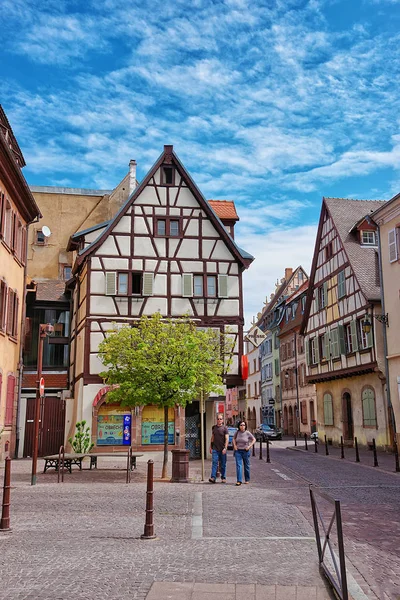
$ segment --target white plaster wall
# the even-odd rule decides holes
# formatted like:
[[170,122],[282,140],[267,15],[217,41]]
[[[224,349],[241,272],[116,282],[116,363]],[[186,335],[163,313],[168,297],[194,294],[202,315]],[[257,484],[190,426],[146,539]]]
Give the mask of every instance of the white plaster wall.
[[153,293],[155,296],[160,295],[166,295],[167,293],[167,279],[166,275],[161,274],[157,274],[154,279],[154,282]]
[[227,248],[225,244],[222,240],[218,240],[215,249],[212,254],[211,258],[215,259],[224,260],[233,260],[233,256],[232,255]]
[[164,206],[166,205],[166,188],[164,187],[158,187],[158,194],[160,199],[160,203]]
[[162,238],[154,238],[154,242],[156,246],[158,253],[159,256],[161,257],[165,257],[166,255],[166,240]]
[[103,364],[100,360],[97,354],[91,354],[90,357],[90,374],[94,375],[99,373],[105,370],[105,368]]
[[116,301],[121,315],[124,316],[128,315],[128,299],[125,297],[116,297]]
[[93,231],[85,235],[85,243],[91,243],[97,239],[98,239],[105,229],[105,226],[104,228],[98,229],[95,231]]
[[101,269],[101,266],[100,259],[96,257],[92,257],[91,260],[91,265],[92,269]]
[[228,276],[228,296],[234,297],[238,297],[239,295],[239,282],[238,277],[232,276]]
[[90,351],[93,352],[98,352],[99,346],[99,345],[104,339],[104,335],[100,332],[91,332],[90,337]]
[[202,244],[202,248],[203,256],[199,257],[202,258],[207,259],[211,258],[210,255],[214,246],[215,242],[214,240],[203,240]]
[[181,209],[173,207],[171,207],[170,210],[169,214],[172,216],[180,216],[181,214]]
[[169,256],[170,258],[174,257],[176,249],[178,245],[179,241],[178,239],[171,239],[173,238],[169,239]]
[[130,244],[130,236],[116,236],[117,242],[122,255],[125,256],[129,256],[131,255]]
[[181,188],[179,194],[178,199],[176,203],[176,206],[183,207],[191,207],[195,208],[199,207],[199,205],[197,201],[194,197],[190,190],[187,188]]
[[232,263],[230,269],[230,273],[233,275],[238,274],[239,272],[237,263]]
[[157,206],[159,205],[159,202],[154,187],[146,186],[140,194],[136,199],[135,201],[135,205],[145,204]]
[[204,220],[202,223],[202,232],[203,236],[217,238],[221,236],[219,234],[209,220]]
[[144,300],[141,300],[137,302],[136,301],[132,301],[132,309],[131,307],[132,315],[135,316],[139,316],[140,311],[143,304]]
[[100,331],[100,327],[98,322],[91,322],[91,331],[95,332]]
[[181,261],[181,266],[184,272],[187,273],[199,273],[203,272],[203,263],[199,261]]
[[[185,235],[190,235],[197,236],[199,235],[199,231],[198,220],[191,219],[185,231]],[[183,227],[185,228],[187,223],[187,219],[184,219],[183,223]]]
[[103,296],[91,295],[90,300],[90,311],[92,316],[99,314],[115,315],[116,313],[115,304],[114,306],[113,298],[108,296]]
[[176,296],[177,295],[181,295],[182,293],[182,279],[181,275],[177,275],[173,274],[171,276],[171,294]]
[[216,273],[217,271],[217,263],[215,262],[207,262],[206,264],[206,268],[208,273]]
[[99,391],[105,386],[101,384],[93,384],[85,385],[81,391],[80,389],[80,395],[82,408],[80,418],[80,420],[85,419],[88,425],[91,426],[92,420],[93,403],[94,399]]
[[156,268],[157,262],[158,261],[146,259],[144,268],[145,272],[154,272]]
[[176,261],[171,261],[170,265],[171,273],[180,273],[178,265]]
[[232,358],[229,370],[228,369],[228,374],[238,374],[239,370],[238,363],[238,356],[236,355],[234,356],[232,356]]
[[136,237],[134,243],[135,253],[143,256],[155,257],[156,255],[153,247],[149,238],[145,237]]
[[172,298],[171,308],[171,312],[173,316],[180,316],[183,314],[188,314],[193,315],[191,304],[187,298]]
[[145,218],[141,216],[135,216],[133,229],[135,234],[147,234],[148,232],[145,221]]
[[127,258],[104,258],[103,261],[105,269],[111,271],[124,270],[128,269],[129,265],[129,263]]
[[132,270],[137,271],[142,271],[143,269],[143,260],[141,259],[132,259]]
[[218,312],[218,316],[238,316],[239,314],[239,301],[237,300],[230,300],[226,299],[228,300],[221,300],[221,303]]
[[178,253],[178,258],[197,258],[199,255],[199,239],[183,239],[180,247]]
[[143,311],[143,314],[147,315],[151,315],[159,311],[162,315],[167,315],[167,298],[162,298],[148,297]]
[[104,294],[105,292],[105,279],[104,272],[97,271],[93,271],[92,270],[90,279],[91,293],[94,294]]
[[161,272],[166,273],[167,271],[167,262],[165,261],[161,261],[159,267],[158,271]]
[[219,262],[219,270],[221,274],[226,274],[228,273],[229,265],[230,264],[221,262],[220,264]]
[[97,256],[108,255],[113,255],[118,256],[118,251],[115,244],[114,240],[112,236],[108,236],[100,247],[97,249],[96,254]]
[[121,219],[113,229],[113,232],[118,233],[130,233],[131,229],[131,217],[125,216],[124,215]]

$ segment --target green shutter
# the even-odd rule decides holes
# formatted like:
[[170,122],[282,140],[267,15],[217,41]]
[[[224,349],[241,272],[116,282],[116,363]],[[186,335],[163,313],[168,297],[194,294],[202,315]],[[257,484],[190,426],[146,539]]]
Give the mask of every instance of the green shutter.
[[311,363],[311,359],[310,357],[311,351],[311,345],[310,340],[307,340],[306,345],[306,360],[308,367]]
[[106,272],[105,285],[105,294],[108,295],[116,295],[116,273],[114,272]]
[[227,298],[228,296],[228,276],[226,275],[218,275],[218,297],[221,298]]
[[332,358],[336,358],[340,355],[339,350],[338,329],[337,328],[330,330],[330,350]]
[[185,297],[192,297],[193,295],[193,274],[189,273],[190,274],[183,274],[182,277],[182,296]]
[[343,325],[339,325],[338,327],[339,343],[340,354],[345,355],[346,353],[345,334],[344,326]]
[[323,283],[324,297],[324,306],[326,307],[328,304],[328,281],[327,281]]
[[153,283],[154,277],[153,273],[143,273],[143,283],[142,290],[143,296],[152,296],[153,294]]
[[352,344],[352,348],[353,352],[357,351],[358,349],[358,344],[357,325],[357,321],[353,320],[350,324],[350,331]]
[[315,362],[316,364],[320,362],[319,351],[319,347],[318,338],[316,337],[314,338],[315,350],[315,355],[316,359]]
[[314,292],[315,296],[315,311],[318,312],[319,310],[319,288],[315,288]]
[[329,360],[331,355],[330,352],[330,347],[329,334],[327,331],[323,336],[324,356],[326,360]]

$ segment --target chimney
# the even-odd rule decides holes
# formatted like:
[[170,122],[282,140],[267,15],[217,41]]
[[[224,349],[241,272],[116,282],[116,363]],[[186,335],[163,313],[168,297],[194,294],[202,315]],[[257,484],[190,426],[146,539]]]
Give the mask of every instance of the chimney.
[[293,269],[291,268],[285,268],[285,280],[288,281],[292,275],[293,273]]
[[136,186],[136,164],[137,166],[136,160],[132,159],[131,159],[129,163],[129,196],[133,192]]

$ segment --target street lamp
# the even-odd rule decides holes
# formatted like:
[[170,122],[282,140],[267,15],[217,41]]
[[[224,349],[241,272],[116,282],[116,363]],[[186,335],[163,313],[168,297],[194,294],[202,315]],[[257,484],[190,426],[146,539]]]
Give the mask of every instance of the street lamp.
[[37,470],[38,447],[39,437],[39,425],[41,393],[40,390],[40,382],[42,373],[43,353],[43,349],[44,339],[54,333],[54,327],[50,324],[39,324],[38,344],[37,367],[37,380],[34,419],[34,431],[32,457],[32,464],[31,485],[35,485],[37,478],[36,474]]
[[[367,313],[362,321],[362,327],[363,331],[365,334],[369,334],[371,330],[372,326],[370,315]],[[371,316],[383,324],[388,327],[389,325],[388,314],[380,314],[376,315],[374,314]]]

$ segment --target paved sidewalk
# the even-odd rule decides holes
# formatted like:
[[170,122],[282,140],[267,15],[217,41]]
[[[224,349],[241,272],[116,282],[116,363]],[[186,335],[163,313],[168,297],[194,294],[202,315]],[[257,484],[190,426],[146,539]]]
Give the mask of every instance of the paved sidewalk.
[[[316,547],[310,516],[308,489],[303,480],[283,479],[277,465],[269,465],[255,457],[251,460],[252,480],[250,485],[235,486],[234,460],[229,452],[228,465],[228,484],[208,484],[210,462],[206,462],[206,482],[201,482],[201,461],[190,463],[191,484],[155,483],[154,523],[157,540],[140,540],[144,530],[147,455],[138,460],[138,469],[132,473],[132,484],[125,484],[125,461],[121,458],[103,458],[98,470],[73,470],[72,474],[65,474],[65,484],[56,484],[56,473],[39,473],[37,486],[30,486],[30,460],[12,461],[11,534],[0,534],[0,555],[8,558],[0,563],[0,600],[89,600],[103,598],[118,600],[122,598],[157,600],[328,600],[332,596],[319,572]],[[377,598],[362,580],[355,585],[362,600]],[[161,455],[154,454],[156,477],[161,474]],[[0,486],[4,474],[0,468]]]

